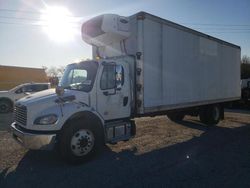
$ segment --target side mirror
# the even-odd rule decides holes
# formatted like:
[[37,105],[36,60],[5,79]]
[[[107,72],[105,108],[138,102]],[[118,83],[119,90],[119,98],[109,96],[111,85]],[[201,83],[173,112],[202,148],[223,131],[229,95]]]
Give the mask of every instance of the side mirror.
[[64,93],[64,88],[61,86],[57,86],[56,89],[56,93],[58,96],[62,96]]

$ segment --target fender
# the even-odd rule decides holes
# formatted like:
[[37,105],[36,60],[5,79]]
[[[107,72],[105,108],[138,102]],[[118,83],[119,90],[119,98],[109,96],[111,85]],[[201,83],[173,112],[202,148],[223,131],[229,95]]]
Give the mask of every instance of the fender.
[[55,130],[60,131],[63,127],[66,124],[70,121],[75,118],[79,118],[84,117],[91,118],[94,120],[96,119],[102,126],[104,125],[104,121],[103,119],[98,113],[95,109],[83,104],[73,102],[69,102],[69,103],[53,105],[52,106],[48,108],[46,107],[39,111],[34,109],[31,113],[33,113],[31,117],[33,117],[30,122],[34,122],[37,117],[43,116],[49,114],[57,114],[58,116],[58,121],[53,125],[42,125],[30,126],[29,128],[33,130]]
[[97,114],[90,111],[80,111],[78,112],[77,112],[72,115],[66,120],[61,129],[57,135],[57,141],[60,142],[62,133],[63,133],[64,129],[68,127],[69,126],[73,126],[69,123],[72,121],[82,119],[84,122],[84,119],[88,119],[89,121],[93,122],[93,126],[97,126],[103,133],[104,137],[106,136],[104,124],[104,122]]
[[65,126],[67,126],[69,122],[75,119],[87,119],[93,122],[95,122],[99,125],[101,125],[101,129],[104,131],[105,130],[104,125],[104,121],[98,113],[92,111],[88,111],[86,110],[84,111],[80,111],[73,114],[65,121],[64,125],[63,125],[61,130],[63,130]]

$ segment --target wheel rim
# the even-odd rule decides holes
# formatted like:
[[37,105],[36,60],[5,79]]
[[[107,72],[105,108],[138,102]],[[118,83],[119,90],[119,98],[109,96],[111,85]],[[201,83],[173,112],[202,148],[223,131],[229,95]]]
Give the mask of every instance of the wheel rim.
[[0,105],[0,112],[6,112],[8,108],[8,105],[4,103],[3,103],[1,104]]
[[219,119],[220,115],[220,111],[218,107],[215,107],[213,113],[214,120],[217,121]]
[[89,130],[85,129],[80,129],[82,130],[77,131],[73,136],[71,140],[71,149],[73,153],[77,156],[83,156],[88,154],[92,149],[94,145],[94,141],[95,141],[93,133]]

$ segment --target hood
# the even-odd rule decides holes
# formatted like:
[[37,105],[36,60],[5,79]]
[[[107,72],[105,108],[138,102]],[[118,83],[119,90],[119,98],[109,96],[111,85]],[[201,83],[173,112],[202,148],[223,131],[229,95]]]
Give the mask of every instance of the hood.
[[[58,99],[58,95],[56,93],[54,88],[52,89],[50,89],[35,93],[27,96],[17,101],[17,103],[21,103],[22,105],[29,106],[34,106],[39,105],[40,107],[44,105],[51,105],[56,103],[54,102]],[[62,97],[65,97],[74,95],[76,98],[81,100],[79,97],[79,93],[82,97],[86,98],[87,94],[85,94],[82,92],[80,92],[80,93],[76,91],[70,90],[65,89],[65,91]],[[87,100],[85,98],[84,102]]]
[[49,89],[47,90],[46,90],[32,94],[29,95],[20,99],[20,100],[17,101],[24,104],[26,104],[33,103],[44,100],[47,100],[51,98],[51,99],[55,99],[57,98],[57,94],[55,93],[55,89]]
[[87,103],[85,104],[89,105],[89,94],[84,92],[72,90],[67,90],[66,88],[64,94],[60,98],[64,99],[70,96],[74,96],[76,98],[71,102],[70,100],[65,102],[61,106],[61,104],[57,102],[59,98],[55,92],[55,89],[49,89],[44,91],[43,91],[33,94],[27,96],[17,101],[16,104],[18,106],[22,106],[22,105],[26,106],[27,112],[27,124],[26,128],[28,127],[29,129],[36,130],[41,130],[54,129],[53,127],[47,126],[33,126],[33,124],[36,118],[39,117],[43,116],[47,114],[56,114],[63,117],[64,116],[60,114],[71,114],[73,110],[74,111],[79,111],[81,107],[86,107],[81,103]]

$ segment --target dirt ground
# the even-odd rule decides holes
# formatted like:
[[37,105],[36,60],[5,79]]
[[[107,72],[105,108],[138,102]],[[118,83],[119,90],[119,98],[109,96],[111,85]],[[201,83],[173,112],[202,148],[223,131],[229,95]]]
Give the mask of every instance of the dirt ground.
[[225,120],[215,127],[207,127],[199,123],[198,119],[193,117],[187,116],[184,121],[178,124],[170,121],[164,116],[160,116],[152,118],[143,118],[136,120],[137,126],[137,134],[135,138],[127,142],[121,142],[116,145],[108,145],[103,153],[88,163],[76,166],[71,166],[64,163],[54,152],[38,151],[29,151],[24,149],[15,143],[8,132],[4,131],[10,122],[11,114],[4,116],[0,115],[0,187],[20,188],[25,187],[100,187],[197,187],[250,187],[250,111],[231,110],[225,114]]

